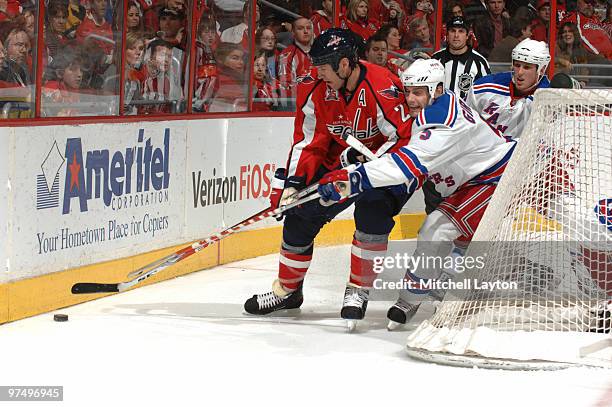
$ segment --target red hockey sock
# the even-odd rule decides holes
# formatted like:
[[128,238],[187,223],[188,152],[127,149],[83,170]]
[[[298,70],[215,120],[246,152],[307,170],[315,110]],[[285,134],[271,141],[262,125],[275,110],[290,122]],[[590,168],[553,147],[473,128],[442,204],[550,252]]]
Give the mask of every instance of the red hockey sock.
[[283,288],[287,291],[295,291],[303,280],[310,264],[312,258],[312,254],[295,254],[284,249],[281,248],[279,262],[279,271],[278,278]]
[[376,274],[373,269],[374,257],[384,257],[387,249],[388,241],[380,242],[376,242],[368,243],[360,241],[354,238],[352,243],[351,256],[351,266],[350,283],[357,286],[364,287],[372,287]]

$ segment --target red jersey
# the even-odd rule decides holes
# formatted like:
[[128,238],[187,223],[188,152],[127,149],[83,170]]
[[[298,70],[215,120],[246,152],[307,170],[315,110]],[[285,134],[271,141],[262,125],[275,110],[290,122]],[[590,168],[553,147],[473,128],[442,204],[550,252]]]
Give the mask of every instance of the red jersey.
[[64,117],[69,116],[76,116],[80,114],[79,109],[73,104],[77,104],[80,100],[79,89],[68,89],[63,82],[55,81],[47,81],[41,91],[41,93],[43,100],[43,108],[45,109],[49,108],[50,111],[43,114],[46,116],[60,116]]
[[259,80],[254,79],[254,83],[255,93],[254,98],[258,100],[253,100],[253,111],[271,111],[276,99],[276,92],[274,83],[265,83]]
[[[370,0],[369,2],[368,15],[369,19],[377,22],[381,25],[391,23],[399,17],[395,14],[394,16],[391,15],[390,8],[383,1],[379,0]],[[396,1],[402,10],[402,16],[406,16],[406,8],[401,0]]]
[[312,65],[309,55],[304,50],[294,43],[283,50],[279,56],[278,69],[278,78],[281,89],[281,97],[286,98],[295,97],[295,90],[297,78],[307,74],[310,70]]
[[332,27],[332,23],[329,19],[334,17],[328,17],[323,10],[317,10],[311,17],[310,19],[313,25],[313,32],[315,38],[321,34],[324,31]]
[[612,43],[610,38],[599,18],[595,17],[587,17],[580,13],[572,12],[560,23],[568,22],[568,21],[577,25],[582,42],[587,50],[588,51],[594,54],[601,55],[608,59],[612,59]]
[[531,39],[539,41],[548,42],[548,28],[545,22],[541,18],[537,18],[532,21],[531,26],[532,34]]
[[287,176],[295,176],[304,177],[307,184],[311,182],[321,165],[330,170],[338,167],[340,153],[349,146],[340,137],[348,132],[352,134],[377,155],[381,155],[395,146],[399,140],[410,137],[412,120],[408,114],[408,109],[399,79],[395,77],[385,68],[361,60],[359,65],[361,70],[356,88],[350,96],[328,87],[324,81],[316,79],[317,73],[315,68],[302,78],[297,88],[298,96],[293,141],[287,164]]
[[362,20],[353,22],[346,18],[341,20],[341,28],[348,29],[357,34],[361,36],[366,41],[379,29],[378,25],[372,20]]
[[106,21],[99,25],[95,21],[90,13],[87,13],[86,17],[76,30],[76,38],[78,42],[83,43],[89,38],[95,42],[105,53],[107,55],[112,55],[114,47],[114,40],[111,25]]

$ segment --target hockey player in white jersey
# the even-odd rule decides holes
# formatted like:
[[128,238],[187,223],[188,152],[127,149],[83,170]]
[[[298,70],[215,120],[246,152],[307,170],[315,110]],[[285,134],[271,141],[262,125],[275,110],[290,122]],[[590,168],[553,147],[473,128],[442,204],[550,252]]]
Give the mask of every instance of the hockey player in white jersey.
[[488,75],[476,80],[467,98],[468,104],[478,112],[486,121],[490,125],[511,139],[519,139],[530,115],[533,98],[533,93],[539,88],[548,88],[550,84],[545,72],[551,59],[548,45],[544,42],[528,39],[524,39],[512,50],[512,71]]
[[[389,185],[408,183],[412,191],[419,188],[426,179],[430,179],[444,199],[437,209],[428,215],[419,232],[415,256],[446,256],[450,254],[453,240],[461,236],[470,239],[475,231],[516,143],[508,140],[500,133],[493,129],[470,107],[452,92],[443,90],[444,68],[438,60],[416,60],[400,77],[403,84],[410,114],[414,119],[410,141],[374,161],[329,173],[320,181],[319,192],[323,201],[340,201],[369,189]],[[416,312],[421,302],[437,300],[435,293],[424,290],[402,290],[396,304],[389,309],[390,329],[399,324],[406,323]],[[423,280],[440,278],[442,270],[407,270],[406,278],[416,282]]]

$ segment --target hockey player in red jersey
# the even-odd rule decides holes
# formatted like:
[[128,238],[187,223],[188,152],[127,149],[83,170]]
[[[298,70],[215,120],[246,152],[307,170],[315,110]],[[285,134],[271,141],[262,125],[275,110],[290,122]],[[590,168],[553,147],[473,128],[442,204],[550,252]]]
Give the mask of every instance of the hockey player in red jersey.
[[[358,162],[359,155],[344,142],[341,136],[349,132],[378,156],[392,148],[402,135],[409,136],[411,122],[398,79],[385,68],[359,60],[358,55],[361,40],[348,30],[334,28],[326,31],[315,40],[310,53],[315,68],[300,79],[298,86],[298,100],[293,139],[286,170],[278,171],[273,181],[275,188],[271,197],[271,207],[290,203],[292,194],[319,179],[328,172],[345,164]],[[349,199],[333,206],[323,206],[317,201],[310,202],[285,216],[278,277],[271,292],[255,295],[245,302],[245,310],[252,314],[264,314],[283,309],[299,308],[303,301],[302,284],[312,258],[314,239],[324,224],[332,220],[340,212],[355,203],[354,215],[356,224],[351,255],[350,280],[346,288],[341,316],[353,322],[364,317],[370,288],[374,279],[373,257],[385,254],[389,235],[394,225],[393,216],[398,213],[408,198],[407,188],[403,185],[386,188],[374,189],[356,199]]]

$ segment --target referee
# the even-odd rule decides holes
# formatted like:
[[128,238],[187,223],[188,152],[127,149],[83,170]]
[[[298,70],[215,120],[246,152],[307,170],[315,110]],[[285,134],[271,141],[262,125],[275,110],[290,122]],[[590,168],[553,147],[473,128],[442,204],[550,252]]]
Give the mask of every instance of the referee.
[[471,48],[468,44],[468,27],[463,17],[457,16],[446,23],[447,35],[447,47],[433,54],[432,58],[437,59],[445,66],[445,88],[453,91],[463,99],[465,100],[470,89],[474,81],[491,73],[489,65],[486,59],[479,53]]

